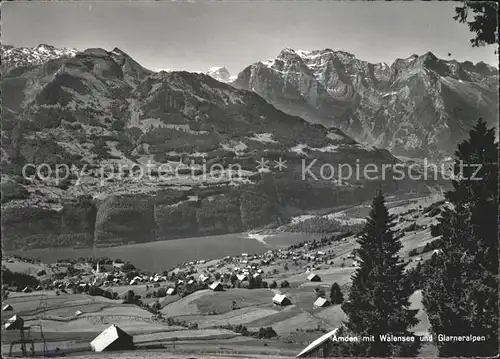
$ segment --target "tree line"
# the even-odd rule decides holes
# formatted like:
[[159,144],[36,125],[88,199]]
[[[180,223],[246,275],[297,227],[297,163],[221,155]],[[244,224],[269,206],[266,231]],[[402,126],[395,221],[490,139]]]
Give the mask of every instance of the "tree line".
[[[438,218],[439,222],[434,230],[440,237],[440,253],[432,256],[421,268],[418,287],[422,288],[422,302],[430,322],[430,333],[435,339],[439,334],[454,337],[473,335],[485,339],[477,341],[436,341],[440,357],[492,357],[498,354],[498,179],[498,144],[495,139],[494,129],[488,129],[484,120],[480,119],[469,133],[469,138],[459,144],[455,156],[453,188],[444,194],[451,206],[443,210]],[[410,297],[416,288],[414,270],[407,271],[399,253],[402,247],[400,239],[394,235],[394,216],[389,214],[382,191],[378,190],[372,202],[370,214],[358,240],[359,247],[357,254],[361,263],[353,275],[351,288],[347,299],[341,306],[348,318],[342,325],[338,336],[373,337],[374,341],[341,342],[334,346],[334,355],[341,356],[401,357],[418,355],[422,342],[412,330],[419,322],[417,317],[418,309],[411,309]],[[479,181],[471,179],[475,167],[460,169],[460,162],[467,164],[480,164]],[[379,335],[391,335],[415,339],[404,341],[382,341]]]

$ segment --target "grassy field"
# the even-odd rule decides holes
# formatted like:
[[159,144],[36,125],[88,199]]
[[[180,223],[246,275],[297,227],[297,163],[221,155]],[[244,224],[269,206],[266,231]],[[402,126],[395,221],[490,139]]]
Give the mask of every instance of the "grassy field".
[[183,316],[182,319],[191,322],[197,322],[201,328],[217,327],[227,325],[246,325],[262,318],[267,318],[278,312],[277,310],[271,308],[253,307],[246,307],[248,308],[239,309],[219,315],[191,315]]
[[[178,359],[195,358],[192,356],[187,356],[187,354],[171,353],[163,351],[155,351],[152,350],[148,351],[138,351],[122,353],[112,353],[107,355],[105,359]],[[260,353],[250,354],[241,354],[207,353],[202,355],[196,354],[196,359],[272,359],[295,358],[295,355],[291,354],[285,356],[280,354],[272,355]],[[72,358],[77,359],[90,359],[94,357],[87,355],[80,356],[79,355]],[[192,350],[196,353],[195,349]]]
[[209,290],[198,291],[178,301],[163,307],[161,311],[164,316],[176,317],[189,315],[204,314],[215,312],[221,314],[231,311],[232,303],[234,300],[237,308],[252,307],[257,307],[270,304],[274,293],[268,289],[256,289],[250,290],[237,288],[220,292],[213,292]]

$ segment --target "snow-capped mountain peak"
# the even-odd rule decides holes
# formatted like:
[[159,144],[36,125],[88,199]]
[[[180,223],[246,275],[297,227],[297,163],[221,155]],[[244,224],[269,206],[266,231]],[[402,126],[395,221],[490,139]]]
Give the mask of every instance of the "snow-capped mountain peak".
[[232,77],[226,67],[212,67],[207,71],[207,75],[208,75],[217,80],[221,82],[229,82],[235,79],[235,77]]
[[[307,51],[285,48],[274,58],[248,66],[239,75],[233,86],[254,91],[281,110],[327,126],[336,126],[357,140],[373,146],[385,148],[403,156],[430,156],[438,158],[451,152],[472,123],[477,119],[473,114],[479,114],[488,121],[496,119],[496,105],[498,78],[498,70],[484,63],[461,62],[449,59],[441,59],[431,52],[397,59],[390,65],[384,62],[372,63],[359,59],[354,55],[345,51],[328,49]],[[463,131],[450,135],[448,130],[457,122],[465,124]]]
[[9,67],[13,67],[39,65],[51,60],[62,57],[73,57],[77,54],[78,50],[73,48],[57,48],[51,45],[42,44],[32,47],[15,47],[1,44],[2,64],[2,68]]

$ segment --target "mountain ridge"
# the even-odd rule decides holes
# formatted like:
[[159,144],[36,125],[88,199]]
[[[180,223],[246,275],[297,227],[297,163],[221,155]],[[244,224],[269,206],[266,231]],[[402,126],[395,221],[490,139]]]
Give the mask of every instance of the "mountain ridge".
[[[456,145],[466,134],[477,118],[483,116],[489,123],[496,123],[498,104],[497,96],[498,70],[482,62],[476,63],[441,60],[429,51],[421,56],[413,55],[405,59],[396,59],[390,66],[385,63],[371,63],[358,59],[352,54],[342,51],[334,51],[330,49],[307,51],[284,48],[276,58],[254,63],[245,68],[231,84],[237,87],[255,91],[280,109],[306,119],[311,122],[339,128],[355,139],[366,144],[388,149],[397,155],[412,157],[430,157],[434,159],[441,159],[452,154]],[[451,136],[446,132],[458,122],[461,130]]]

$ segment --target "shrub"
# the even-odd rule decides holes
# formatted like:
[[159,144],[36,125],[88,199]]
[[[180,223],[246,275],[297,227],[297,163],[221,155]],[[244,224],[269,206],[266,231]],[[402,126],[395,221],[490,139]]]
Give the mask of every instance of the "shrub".
[[125,124],[124,121],[120,120],[117,120],[113,121],[111,126],[111,130],[116,131],[121,131],[125,128]]
[[130,262],[126,262],[122,267],[121,269],[123,272],[127,272],[136,271],[136,267],[131,263]]
[[323,288],[319,288],[319,287],[315,289],[316,297],[317,298],[324,298],[325,296],[325,290]]
[[408,254],[410,257],[418,255],[419,253],[417,249],[418,248],[413,248],[415,249],[410,250]]
[[280,286],[282,287],[280,288],[288,288],[290,287],[290,283],[288,281],[284,280],[285,281],[282,281]]
[[270,338],[277,337],[277,334],[275,330],[271,327],[267,327],[265,328],[260,328],[258,333],[258,337],[261,338],[269,339]]
[[166,288],[162,288],[164,287],[160,288],[159,288],[157,292],[154,293],[156,293],[156,297],[162,298],[160,297],[165,297],[167,296],[167,292]]
[[118,295],[117,293],[108,290],[104,290],[101,288],[93,286],[91,286],[88,290],[88,295],[93,296],[101,296],[110,299],[116,299]]
[[38,279],[30,275],[23,273],[15,272],[9,271],[11,270],[4,268],[6,269],[2,269],[2,284],[12,286],[19,286],[23,287],[30,286],[35,286],[41,283]]

